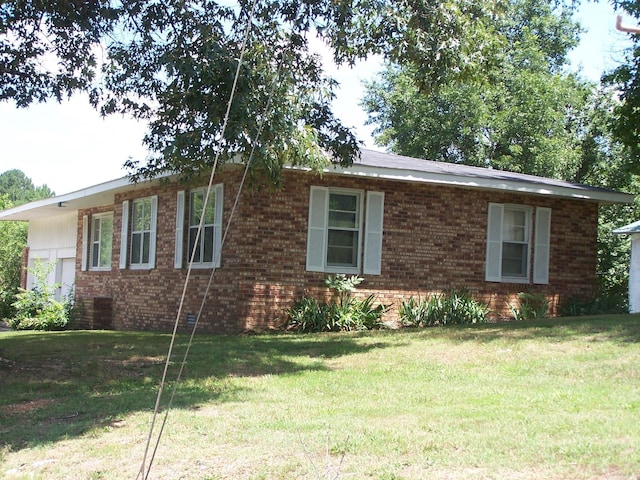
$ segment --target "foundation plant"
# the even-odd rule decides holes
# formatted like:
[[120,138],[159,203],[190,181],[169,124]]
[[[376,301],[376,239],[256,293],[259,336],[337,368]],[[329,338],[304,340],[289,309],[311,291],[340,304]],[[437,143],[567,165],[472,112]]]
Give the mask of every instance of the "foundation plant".
[[295,300],[287,312],[287,329],[300,332],[319,332],[369,330],[383,327],[382,317],[388,310],[389,306],[375,302],[377,297],[373,294],[361,299],[354,296],[357,286],[364,280],[357,275],[349,276],[342,274],[327,277],[325,284],[332,293],[330,301],[326,302],[307,295]]
[[412,296],[407,300],[403,300],[399,308],[399,317],[402,325],[410,327],[422,327],[484,323],[488,322],[490,311],[488,306],[473,299],[469,291],[463,290],[454,290],[449,293],[445,293],[428,295],[424,298]]

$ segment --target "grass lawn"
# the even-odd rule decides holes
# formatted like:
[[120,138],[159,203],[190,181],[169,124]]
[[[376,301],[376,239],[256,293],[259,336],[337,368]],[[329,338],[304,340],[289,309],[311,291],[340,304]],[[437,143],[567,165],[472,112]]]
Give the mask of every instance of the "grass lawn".
[[[640,475],[640,316],[624,315],[457,327],[341,334],[241,336],[237,337],[197,336],[149,478],[166,479],[634,479]],[[0,479],[134,479],[139,472],[170,336],[152,333],[71,331],[50,333],[0,333]],[[173,378],[189,338],[180,335],[169,377]]]

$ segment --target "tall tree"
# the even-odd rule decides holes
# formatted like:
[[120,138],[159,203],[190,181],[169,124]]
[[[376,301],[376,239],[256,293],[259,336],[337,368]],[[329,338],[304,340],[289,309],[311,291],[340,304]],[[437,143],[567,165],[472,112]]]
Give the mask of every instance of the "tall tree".
[[[635,173],[640,173],[640,34],[630,34],[634,45],[625,52],[623,63],[612,71],[603,76],[603,83],[616,88],[619,92],[620,102],[616,109],[616,118],[611,124],[613,135],[628,148],[634,159],[633,165]],[[640,23],[640,0],[624,0],[611,3],[625,12]]]
[[[20,286],[20,280],[22,252],[27,240],[27,224],[24,222],[0,222],[0,321],[6,318],[10,318],[13,313],[12,303],[15,301],[15,296]],[[0,210],[12,207],[12,203],[8,199],[7,195],[0,194]]]
[[46,185],[35,186],[30,178],[27,177],[21,170],[13,169],[0,174],[0,194],[6,195],[9,202],[15,206],[35,200],[51,197],[56,194]]
[[582,159],[579,147],[587,129],[585,111],[594,103],[593,86],[564,71],[568,51],[577,44],[580,28],[571,18],[571,11],[546,0],[513,0],[508,3],[509,14],[496,24],[494,33],[504,48],[496,63],[479,76],[448,81],[431,90],[422,89],[420,76],[413,66],[389,65],[380,80],[368,83],[364,106],[369,114],[369,122],[377,125],[377,142],[399,153],[442,161],[484,166],[518,172],[573,179],[580,170]]
[[[330,3],[316,0],[257,0],[256,4],[242,0],[235,7],[222,0],[92,0],[82,1],[37,0],[11,0],[0,3],[0,100],[14,100],[19,107],[50,98],[60,99],[77,91],[89,91],[91,100],[102,113],[124,113],[149,121],[149,130],[144,140],[150,152],[149,158],[128,164],[138,176],[151,176],[164,171],[178,172],[187,178],[209,167],[219,151],[224,161],[257,146],[255,169],[275,179],[283,162],[317,165],[329,160],[348,165],[357,155],[357,139],[334,116],[330,108],[335,83],[324,75],[319,58],[309,50],[308,35],[320,35],[333,49],[335,61],[348,63],[372,53],[380,53],[391,61],[412,64],[421,75],[423,88],[430,88],[448,78],[470,78],[494,62],[501,49],[492,33],[495,20],[506,14],[500,0],[466,0],[454,3],[435,0],[350,0]],[[226,131],[221,130],[247,23],[251,23],[244,60]],[[259,136],[257,123],[265,125]]]
[[[20,277],[22,265],[22,252],[27,243],[27,226],[26,222],[2,221],[0,225],[0,320],[10,317],[13,312],[12,304],[15,300],[15,296],[20,286]],[[35,187],[31,179],[19,170],[10,170],[0,174],[0,211],[31,201],[53,196],[53,192],[45,185]]]

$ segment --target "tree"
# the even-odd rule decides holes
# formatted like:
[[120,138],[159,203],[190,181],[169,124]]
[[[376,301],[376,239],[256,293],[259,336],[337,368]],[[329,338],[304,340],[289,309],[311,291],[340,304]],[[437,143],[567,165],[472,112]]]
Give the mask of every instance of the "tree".
[[[27,224],[24,222],[0,222],[0,320],[11,317],[13,313],[12,303],[14,302],[15,296],[19,292],[22,253],[27,241]],[[0,194],[0,211],[12,206],[7,195]]]
[[[27,243],[27,226],[26,222],[1,221],[0,226],[0,320],[11,316],[13,312],[12,305],[19,290],[22,267],[22,252]],[[21,170],[10,170],[0,174],[0,210],[4,210],[27,202],[53,196],[53,192],[45,185],[35,187],[30,179]]]
[[584,113],[594,101],[593,86],[564,71],[568,50],[577,44],[580,29],[571,19],[571,12],[565,8],[558,11],[547,0],[512,0],[508,5],[510,13],[495,28],[495,34],[505,48],[497,63],[479,77],[456,79],[442,83],[437,89],[425,91],[421,86],[420,73],[412,66],[388,65],[380,80],[368,83],[364,106],[369,114],[369,122],[376,124],[377,144],[389,146],[394,152],[435,160],[474,165],[573,180],[581,165],[580,144],[587,128]]
[[32,180],[26,176],[23,172],[17,169],[13,169],[0,174],[0,194],[6,195],[9,201],[15,206],[39,199],[47,198],[56,195],[46,184],[38,187],[34,186]]
[[[615,111],[615,118],[611,125],[613,136],[628,148],[633,158],[634,171],[640,174],[640,44],[640,35],[632,34],[633,46],[625,52],[624,62],[612,71],[602,76],[603,83],[617,89],[619,93],[620,102]],[[640,0],[625,0],[612,2],[616,7],[621,9],[640,22]]]
[[[275,181],[283,163],[322,166],[328,160],[347,166],[357,155],[357,140],[334,116],[330,108],[335,82],[324,76],[319,58],[309,50],[309,35],[317,35],[333,47],[335,61],[348,63],[376,52],[393,61],[412,64],[421,74],[423,88],[432,88],[446,78],[469,78],[493,62],[502,49],[492,34],[495,20],[505,14],[500,1],[470,0],[446,4],[437,0],[357,0],[334,2],[311,0],[257,0],[254,10],[247,0],[234,7],[227,2],[210,0],[136,0],[121,2],[114,0],[16,0],[0,3],[0,100],[13,100],[19,107],[51,98],[58,100],[79,91],[89,92],[92,103],[104,114],[124,113],[150,122],[144,141],[150,153],[148,159],[128,162],[135,178],[152,176],[165,171],[177,172],[188,178],[208,169],[219,152],[223,162],[256,146],[255,172]],[[251,24],[239,80],[225,133],[222,128],[247,23]]]
[[[510,0],[507,8],[511,13],[495,24],[495,34],[505,47],[497,62],[474,78],[457,77],[444,82],[434,89],[424,89],[418,70],[412,65],[388,64],[380,79],[367,85],[364,103],[370,123],[377,124],[376,141],[398,153],[435,160],[467,164],[551,177],[637,193],[640,187],[633,174],[634,161],[627,148],[610,132],[619,103],[614,88],[601,88],[566,71],[567,53],[577,42],[580,28],[571,18],[571,10],[544,0]],[[598,305],[604,308],[625,305],[629,248],[627,239],[610,234],[612,230],[636,219],[639,211],[636,205],[601,206],[598,240],[598,261],[597,270],[600,286]]]

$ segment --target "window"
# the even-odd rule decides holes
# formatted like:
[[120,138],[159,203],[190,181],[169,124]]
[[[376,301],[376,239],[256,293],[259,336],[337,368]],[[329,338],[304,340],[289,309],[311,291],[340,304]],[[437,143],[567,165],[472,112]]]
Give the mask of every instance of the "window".
[[112,245],[113,231],[113,213],[93,215],[91,219],[90,265],[90,270],[110,270],[111,266]]
[[[120,258],[120,268],[127,268],[127,252],[129,260],[128,265],[134,269],[150,269],[155,267],[156,239],[157,211],[157,196],[152,196],[123,202],[122,215],[122,228]],[[128,221],[131,216],[131,222]],[[130,240],[130,246],[127,245]]]
[[[175,268],[181,268],[184,260],[190,261],[193,253],[193,266],[197,268],[207,268],[220,267],[220,252],[222,240],[223,184],[213,186],[205,206],[206,188],[192,190],[188,196],[188,216],[186,220],[187,234],[187,249],[183,253],[183,228],[185,224],[185,191],[178,192],[177,197],[176,230],[176,244],[174,264]],[[202,220],[202,229],[198,237],[198,228]]]
[[307,242],[307,270],[337,273],[360,273],[362,259],[364,263],[362,271],[368,274],[380,274],[381,265],[382,225],[384,194],[380,192],[366,192],[366,219],[363,223],[363,201],[365,193],[359,190],[337,189],[322,187],[311,187],[310,198],[308,235]]
[[502,232],[502,264],[501,273],[502,277],[523,278],[528,278],[529,255],[530,221],[530,210],[526,208],[514,207],[505,207],[503,211]]
[[534,283],[548,283],[549,246],[550,234],[550,208],[536,208],[535,245],[532,246],[532,217],[533,211],[531,207],[519,205],[489,204],[487,239],[486,268],[486,281],[492,281],[522,283],[530,283],[530,258],[532,250],[534,254],[534,270],[533,279]]
[[[188,246],[190,254],[193,253],[193,263],[198,264],[213,264],[214,254],[214,245],[215,213],[215,192],[210,192],[206,206],[204,203],[206,196],[206,190],[192,191],[190,195]],[[202,220],[202,229],[198,237],[198,230]]]
[[329,195],[328,214],[327,247],[326,265],[330,267],[345,267],[358,268],[358,249],[360,242],[361,231],[360,213],[361,193],[352,193],[342,192],[333,194],[330,190]]
[[153,232],[152,225],[152,198],[133,200],[132,213],[131,252],[130,263],[133,266],[148,266],[150,262],[151,237]]

